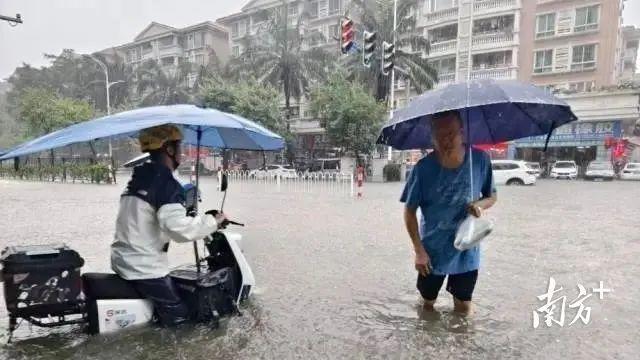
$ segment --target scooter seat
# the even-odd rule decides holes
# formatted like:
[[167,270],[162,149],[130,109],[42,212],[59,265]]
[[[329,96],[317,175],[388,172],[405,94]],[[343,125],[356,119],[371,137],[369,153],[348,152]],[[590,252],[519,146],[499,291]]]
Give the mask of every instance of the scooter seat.
[[83,290],[88,299],[140,299],[141,297],[132,285],[127,281],[114,273],[86,273],[82,275],[83,281]]

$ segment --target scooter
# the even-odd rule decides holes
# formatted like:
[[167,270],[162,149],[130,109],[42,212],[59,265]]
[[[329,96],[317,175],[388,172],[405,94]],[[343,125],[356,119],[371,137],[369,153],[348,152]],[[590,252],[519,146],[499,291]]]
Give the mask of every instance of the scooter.
[[[13,246],[3,249],[1,258],[5,300],[9,314],[9,328],[11,335],[17,327],[19,318],[39,327],[54,327],[71,324],[86,324],[88,332],[92,334],[112,333],[126,328],[151,323],[154,319],[154,309],[151,302],[141,297],[129,283],[114,273],[79,273],[84,261],[78,253],[63,244],[51,244],[35,246]],[[209,322],[215,327],[222,316],[239,313],[238,306],[250,296],[255,283],[254,275],[241,249],[241,235],[224,230],[229,225],[245,226],[233,221],[227,221],[222,228],[204,239],[205,256],[199,257],[196,244],[194,244],[196,264],[182,266],[172,270],[170,274],[189,310],[191,320],[199,322]],[[188,212],[194,210],[199,194],[196,187],[190,187],[186,194]],[[223,175],[220,187],[226,198],[227,178]]]

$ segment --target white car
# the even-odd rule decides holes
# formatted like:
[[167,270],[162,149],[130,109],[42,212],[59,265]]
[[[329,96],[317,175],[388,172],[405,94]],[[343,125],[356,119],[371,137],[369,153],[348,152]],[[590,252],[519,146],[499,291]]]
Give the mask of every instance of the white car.
[[640,180],[640,163],[627,163],[621,172],[620,177],[623,180]]
[[286,179],[297,179],[298,175],[294,168],[288,165],[269,165],[265,168],[252,170],[249,173],[249,178],[263,179],[264,178],[274,178],[278,177]]
[[526,161],[512,160],[495,160],[491,161],[494,181],[496,185],[532,185],[536,183],[536,171],[527,166]]
[[551,168],[550,177],[554,179],[559,179],[563,178],[570,179],[576,179],[578,174],[577,166],[575,161],[556,161]]
[[537,177],[535,178],[539,178],[541,174],[541,167],[539,163],[535,162],[526,162],[526,166],[532,170],[534,175]]
[[611,162],[603,161],[592,161],[588,166],[585,175],[585,180],[593,180],[597,179],[606,180],[613,180],[615,176],[614,168]]

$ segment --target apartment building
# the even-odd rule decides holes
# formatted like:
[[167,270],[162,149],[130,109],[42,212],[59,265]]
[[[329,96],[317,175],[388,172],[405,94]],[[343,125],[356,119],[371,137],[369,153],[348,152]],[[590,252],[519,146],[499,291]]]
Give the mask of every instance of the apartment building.
[[620,67],[622,70],[620,76],[620,81],[640,81],[640,78],[637,74],[637,68],[638,52],[640,40],[640,29],[633,26],[625,26],[622,28],[623,46],[623,52]]
[[[322,47],[331,52],[335,51],[338,57],[339,46],[338,42],[341,16],[343,16],[349,1],[345,0],[287,0],[288,20],[293,27],[298,25],[305,39],[302,48],[317,47]],[[230,47],[232,56],[239,56],[245,49],[247,37],[257,36],[269,30],[269,20],[273,11],[284,4],[281,0],[253,0],[248,3],[237,13],[219,19],[215,21],[230,30]],[[324,130],[320,125],[319,120],[313,117],[307,103],[304,98],[297,104],[294,99],[291,111],[290,128],[297,136],[297,147],[300,151],[302,157],[317,156],[325,156],[331,149],[327,141]]]
[[[132,42],[100,51],[107,57],[117,54],[123,58],[125,62],[135,67],[148,60],[152,59],[157,61],[168,74],[175,71],[180,61],[187,61],[197,65],[205,65],[212,61],[226,62],[230,56],[228,33],[225,28],[212,22],[208,21],[183,28],[176,28],[155,22],[149,25],[134,38]],[[192,81],[195,74],[192,74]]]
[[621,61],[624,54],[622,43],[622,20],[623,0],[532,0],[524,2],[522,11],[521,54],[519,79],[543,86],[580,91],[589,91],[597,88],[616,84],[622,72]]

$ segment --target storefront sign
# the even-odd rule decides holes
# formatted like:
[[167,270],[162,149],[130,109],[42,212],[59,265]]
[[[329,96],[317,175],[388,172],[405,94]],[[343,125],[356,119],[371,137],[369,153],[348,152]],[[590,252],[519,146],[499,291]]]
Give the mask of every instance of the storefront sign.
[[[621,135],[621,121],[606,121],[604,122],[579,122],[567,124],[556,129],[551,136],[549,142],[550,146],[560,143],[564,146],[571,145],[578,146],[588,142],[591,143],[595,141],[599,142],[604,140],[607,136],[618,137]],[[546,141],[547,135],[542,135],[521,139],[515,141],[515,145],[534,146],[544,146]]]

